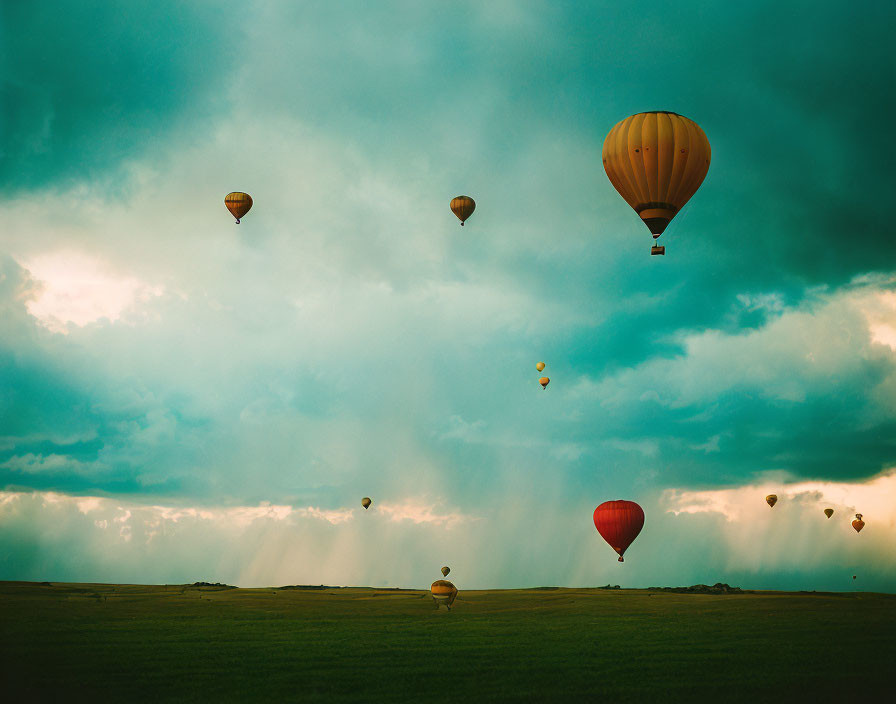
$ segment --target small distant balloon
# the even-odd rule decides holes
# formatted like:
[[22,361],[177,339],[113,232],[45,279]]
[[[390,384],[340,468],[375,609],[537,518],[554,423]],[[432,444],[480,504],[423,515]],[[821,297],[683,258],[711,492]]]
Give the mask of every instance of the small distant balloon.
[[456,197],[451,200],[450,205],[451,210],[461,222],[462,227],[467,219],[470,217],[475,209],[476,205],[473,199],[467,196],[462,195]]
[[550,379],[547,377],[543,377],[539,379],[539,382],[543,389],[546,389],[547,385],[550,383]]
[[828,519],[830,519],[834,512],[834,510],[830,508],[826,508],[825,510],[824,508],[824,513]]
[[644,511],[636,502],[622,500],[604,502],[596,508],[593,514],[593,521],[596,528],[605,541],[619,554],[618,562],[624,562],[623,556],[625,551],[641,532],[645,519]]
[[443,576],[447,576],[450,572],[450,568],[447,566],[443,566],[441,569],[441,574],[442,572]]
[[778,499],[776,495],[772,494],[767,496],[766,496],[765,500],[770,507],[772,507],[776,504]]
[[361,503],[365,510],[368,509],[372,502],[370,498],[368,497],[364,497]]
[[431,584],[431,593],[438,606],[444,603],[449,610],[454,602],[458,593],[456,588],[450,581],[444,580],[437,580]]
[[543,371],[545,367],[546,366],[544,362],[539,362],[535,365],[538,372]]
[[852,575],[854,576],[852,577],[854,581],[856,579],[856,575]]
[[246,215],[253,205],[253,200],[248,194],[241,192],[231,192],[225,197],[224,202],[227,208],[236,219],[236,224],[240,224],[240,219]]
[[852,521],[852,525],[856,532],[861,532],[865,525],[865,523],[862,519],[862,514],[856,514],[856,519]]

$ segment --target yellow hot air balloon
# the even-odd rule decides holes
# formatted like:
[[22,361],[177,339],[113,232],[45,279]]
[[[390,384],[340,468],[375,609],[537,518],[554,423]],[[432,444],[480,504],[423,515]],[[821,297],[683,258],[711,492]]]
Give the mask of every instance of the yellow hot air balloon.
[[543,371],[545,367],[546,366],[544,362],[539,362],[535,365],[538,372]]
[[443,566],[441,569],[441,574],[442,572],[443,576],[447,576],[450,572],[450,568],[447,566]]
[[364,497],[361,503],[365,510],[370,506],[372,502],[370,498],[368,497]]
[[431,584],[431,593],[436,603],[437,607],[444,603],[449,610],[454,602],[458,593],[456,588],[450,581],[444,580],[437,580]]
[[224,200],[225,205],[231,213],[236,218],[236,224],[240,224],[240,219],[246,215],[253,205],[253,200],[248,194],[241,192],[232,192],[227,195]]
[[[604,167],[612,185],[641,218],[656,240],[661,235],[671,221],[698,189],[707,174],[711,156],[711,149],[705,133],[694,121],[675,113],[664,111],[654,111],[635,114],[619,122],[611,129],[604,142],[602,156]],[[665,254],[665,247],[654,245],[650,254]]]
[[865,525],[865,523],[862,519],[862,514],[856,514],[856,520],[852,521],[852,525],[854,529],[855,529],[857,533],[861,531]]
[[834,512],[834,510],[830,508],[826,508],[825,510],[824,508],[824,513],[828,519],[830,519]]
[[539,382],[543,389],[546,389],[547,385],[550,383],[550,379],[547,377],[540,377]]
[[778,500],[776,495],[772,494],[767,496],[766,497],[765,499],[769,506],[772,507],[776,504],[777,500]]
[[473,199],[467,196],[461,195],[452,199],[450,203],[450,207],[463,226],[466,219],[468,219],[475,209],[476,205]]

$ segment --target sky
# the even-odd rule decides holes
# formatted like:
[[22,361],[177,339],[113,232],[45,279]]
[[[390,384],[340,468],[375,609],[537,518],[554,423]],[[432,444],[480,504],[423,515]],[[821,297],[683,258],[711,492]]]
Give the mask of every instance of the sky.
[[[896,66],[888,30],[896,20],[893,3],[773,2],[451,2],[58,2],[8,2],[0,11],[0,579],[158,583],[218,581],[244,586],[318,584],[426,587],[447,563],[459,589],[618,584],[631,587],[724,582],[748,588],[896,591],[896,251],[891,242]],[[608,181],[600,157],[604,137],[616,122],[644,110],[673,110],[698,122],[712,145],[712,164],[701,188],[664,234],[666,257],[649,257],[650,235]],[[646,526],[621,563],[593,528],[593,508],[614,498],[637,501],[646,511]],[[248,191],[255,205],[238,228],[222,203],[228,191]],[[463,229],[447,206],[460,193],[475,197],[477,209]],[[538,386],[537,361],[547,362],[548,390]],[[849,523],[858,511],[867,524],[859,536]]]

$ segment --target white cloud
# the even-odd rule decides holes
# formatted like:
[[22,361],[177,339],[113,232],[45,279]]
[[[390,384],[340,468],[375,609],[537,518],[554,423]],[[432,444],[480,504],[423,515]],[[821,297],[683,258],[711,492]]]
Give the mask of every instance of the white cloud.
[[879,292],[875,295],[870,296],[865,302],[863,308],[867,318],[871,334],[872,342],[889,347],[892,351],[896,351],[896,292],[888,290]]
[[[771,511],[789,510],[790,505],[820,514],[826,508],[833,508],[840,519],[846,517],[851,521],[854,513],[859,512],[878,525],[892,528],[896,527],[896,469],[864,482],[805,481],[764,481],[734,488],[702,490],[669,489],[664,492],[663,499],[674,513],[718,513],[731,522],[748,522],[760,519]],[[778,503],[770,510],[763,498],[774,493],[778,498]]]
[[110,322],[118,321],[125,310],[137,303],[162,295],[164,289],[160,286],[152,286],[132,276],[121,275],[111,270],[109,264],[80,252],[69,250],[58,250],[41,253],[20,263],[41,285],[37,294],[26,304],[29,312],[43,325],[54,332],[68,333],[71,325],[82,326],[104,319]]
[[400,503],[394,504],[387,503],[378,505],[377,509],[384,514],[392,521],[398,522],[407,520],[417,524],[430,524],[451,528],[461,523],[478,520],[476,517],[464,514],[458,511],[440,513],[432,503],[423,499],[409,499]]
[[[887,585],[896,575],[896,470],[890,470],[867,482],[767,481],[727,489],[699,491],[672,489],[662,495],[659,505],[676,517],[676,532],[686,531],[694,548],[713,552],[718,565],[735,572],[771,575],[783,571],[837,570],[839,565],[852,565],[866,577],[885,578],[878,588],[893,589]],[[851,524],[855,513],[861,513],[866,524],[861,533],[856,533]],[[772,509],[764,502],[767,494],[777,494],[778,501]],[[823,513],[824,508],[834,508],[834,514],[829,520]],[[845,580],[840,588],[849,588]]]
[[[882,287],[890,285],[889,281],[871,280],[834,292],[819,292],[798,307],[785,310],[760,328],[732,334],[713,329],[681,332],[672,339],[683,348],[683,354],[670,358],[656,358],[599,380],[584,376],[579,379],[573,394],[578,397],[597,398],[603,407],[611,409],[633,398],[655,402],[672,410],[690,406],[709,406],[725,393],[757,394],[767,399],[795,403],[805,402],[810,394],[846,383],[870,363],[885,362],[890,368],[887,385],[896,380],[896,349],[871,344],[889,339],[885,331],[896,325],[896,293]],[[896,406],[891,399],[879,397],[887,414]]]

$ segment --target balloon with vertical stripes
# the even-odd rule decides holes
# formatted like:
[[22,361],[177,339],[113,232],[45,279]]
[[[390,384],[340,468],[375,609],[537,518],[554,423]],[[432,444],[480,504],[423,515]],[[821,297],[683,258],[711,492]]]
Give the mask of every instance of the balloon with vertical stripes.
[[247,193],[239,192],[231,192],[225,197],[224,201],[225,205],[236,220],[236,224],[240,224],[240,219],[246,215],[253,205],[253,200]]
[[624,562],[623,556],[626,550],[637,537],[644,526],[645,516],[642,508],[635,502],[624,500],[615,500],[602,503],[595,510],[593,514],[593,520],[595,527],[603,538],[618,555],[618,562]]
[[474,200],[468,196],[462,195],[452,199],[450,203],[450,208],[452,211],[460,221],[462,226],[464,225],[466,219],[468,219],[475,209],[476,205]]
[[696,192],[707,174],[711,156],[710,144],[703,130],[692,120],[672,112],[655,111],[635,114],[621,121],[611,129],[604,142],[602,154],[603,165],[611,183],[627,203],[633,208],[656,239],[662,234],[670,222]]

